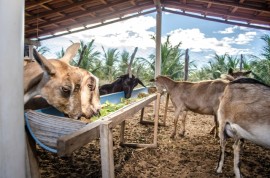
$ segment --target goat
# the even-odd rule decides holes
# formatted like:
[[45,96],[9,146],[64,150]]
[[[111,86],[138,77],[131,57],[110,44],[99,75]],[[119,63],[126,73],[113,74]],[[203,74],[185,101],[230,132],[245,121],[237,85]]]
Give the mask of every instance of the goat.
[[231,83],[227,85],[221,98],[219,108],[217,113],[220,130],[219,129],[220,145],[220,152],[221,152],[217,168],[217,173],[222,173],[222,169],[224,161],[224,156],[226,140],[227,137],[231,137],[234,138],[234,143],[233,147],[234,151],[234,172],[236,177],[239,178],[241,177],[239,166],[239,153],[244,139],[249,140],[254,143],[265,147],[270,148],[270,109],[270,86],[264,84],[254,79],[248,78],[241,78],[231,82]]
[[250,71],[234,71],[232,70],[234,69],[230,68],[229,67],[228,74],[223,74],[221,75],[221,79],[225,79],[230,81],[234,81],[233,80],[238,78],[247,76],[251,73],[253,72],[249,70]]
[[109,84],[102,85],[99,89],[100,95],[103,95],[117,92],[124,91],[125,98],[130,98],[133,90],[138,84],[140,84],[145,87],[146,87],[139,78],[136,78],[131,72],[131,66],[136,53],[138,48],[136,47],[131,57],[130,64],[129,62],[128,69],[128,74],[122,75],[116,79],[113,83]]
[[76,119],[81,116],[84,116],[88,118],[95,114],[98,114],[101,106],[99,101],[98,80],[94,75],[85,70],[69,65],[69,61],[75,56],[80,45],[79,43],[75,43],[68,48],[63,58],[57,60],[55,59],[47,60],[34,49],[34,55],[37,62],[28,63],[28,64],[24,66],[24,103],[26,103],[35,96],[40,95],[51,105],[58,109],[60,111],[66,114],[70,117]]
[[133,75],[132,76],[130,79],[129,74],[124,74],[126,75],[122,75],[116,80],[112,83],[111,84],[107,84],[100,86],[99,91],[101,96],[102,95],[118,92],[123,91],[124,91],[125,98],[130,98],[133,90],[138,84],[140,84],[145,87],[146,87],[142,82],[141,80],[137,78]]
[[[163,76],[159,76],[155,78],[155,83],[157,87],[158,92],[162,92],[165,88],[170,96],[171,101],[175,109],[174,128],[170,138],[174,138],[176,134],[177,124],[180,113],[181,115],[181,119],[182,123],[180,132],[179,136],[184,136],[185,132],[185,122],[187,111],[192,111],[196,113],[203,114],[212,115],[216,116],[216,113],[218,109],[219,103],[219,98],[223,92],[226,86],[230,82],[227,80],[210,80],[198,82],[175,81],[167,77]],[[215,121],[217,126],[216,119]]]

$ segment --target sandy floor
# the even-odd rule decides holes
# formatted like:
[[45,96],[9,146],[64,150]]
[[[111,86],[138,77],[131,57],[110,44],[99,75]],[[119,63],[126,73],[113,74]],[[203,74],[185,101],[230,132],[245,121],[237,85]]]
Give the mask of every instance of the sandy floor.
[[[174,177],[182,178],[187,177],[213,178],[222,177],[234,177],[233,168],[233,162],[232,142],[231,138],[227,144],[225,163],[222,174],[215,173],[215,169],[219,155],[219,141],[208,133],[213,125],[213,117],[201,115],[190,112],[188,115],[186,127],[186,134],[184,138],[177,137],[173,140],[169,138],[173,128],[173,106],[170,104],[168,113],[167,126],[160,126],[158,132],[158,148],[153,149],[147,148],[136,149],[119,146],[119,127],[114,129],[114,151],[115,177],[119,178],[130,177],[159,177],[163,178]],[[101,165],[99,139],[86,145],[73,153],[72,157],[66,158],[61,158],[56,155],[43,150],[38,148],[38,153],[42,177],[47,178],[63,178],[70,177],[74,178],[101,177]],[[270,177],[270,150],[265,149],[248,142],[245,142],[244,148],[241,157],[241,169],[243,176],[252,178],[257,177]],[[139,124],[140,113],[138,113],[127,120],[125,135],[126,140],[132,142],[151,143],[153,139],[153,126],[149,125],[148,126]],[[151,107],[146,107],[145,119],[151,118],[153,112]],[[164,107],[161,107],[161,116],[164,112]]]

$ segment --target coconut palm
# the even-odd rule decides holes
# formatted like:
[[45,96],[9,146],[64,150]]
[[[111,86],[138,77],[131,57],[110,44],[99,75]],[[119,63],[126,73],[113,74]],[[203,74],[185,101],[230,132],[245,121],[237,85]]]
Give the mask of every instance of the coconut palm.
[[65,52],[63,48],[62,46],[61,51],[55,53],[57,57],[58,58],[62,58],[64,56]]
[[80,40],[80,48],[79,48],[77,57],[73,60],[71,65],[77,66],[81,68],[85,69],[93,73],[99,71],[96,69],[99,69],[101,65],[100,63],[101,63],[98,58],[99,58],[100,52],[96,50],[95,51],[94,40],[92,40],[89,42],[85,42],[82,40]]
[[112,81],[114,80],[116,72],[116,62],[118,61],[119,53],[117,49],[115,48],[108,48],[106,51],[102,45],[103,55],[104,55],[103,58],[104,62],[103,67],[103,74],[102,78],[105,79],[106,79],[111,82]]
[[128,51],[124,50],[121,54],[120,56],[120,60],[119,63],[120,61],[119,68],[119,74],[117,75],[122,75],[127,73],[127,70],[128,68],[130,55]]
[[[180,41],[177,45],[172,45],[170,41],[170,36],[167,36],[166,41],[162,44],[161,45],[161,74],[170,76],[173,79],[178,79],[183,78],[184,73],[183,68],[184,70],[184,60],[181,61],[180,58],[184,56],[184,54],[182,50],[180,49],[181,43]],[[139,58],[141,59],[148,64],[153,71],[154,73],[155,67],[155,61],[156,59],[155,54],[150,54],[152,55],[149,55],[148,59],[143,58]],[[156,37],[152,36],[152,39],[155,40],[155,38]]]
[[260,38],[266,43],[264,47],[263,46],[263,50],[262,54],[265,58],[266,60],[270,61],[270,36],[269,35],[265,35]]
[[263,58],[261,58],[254,56],[253,57],[254,60],[251,62],[253,74],[255,76],[253,77],[261,81],[270,85],[270,37],[269,35],[265,35],[260,38],[265,42],[265,46],[263,48],[262,54]]
[[37,48],[37,50],[40,54],[44,55],[45,53],[50,52],[50,49],[47,47],[45,46],[41,46]]

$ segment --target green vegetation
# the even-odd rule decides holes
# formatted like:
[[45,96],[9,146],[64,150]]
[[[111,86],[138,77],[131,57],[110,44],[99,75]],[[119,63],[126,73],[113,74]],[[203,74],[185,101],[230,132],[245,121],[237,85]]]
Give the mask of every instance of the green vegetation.
[[[100,79],[100,84],[108,83],[114,81],[119,76],[127,73],[127,66],[128,66],[131,54],[125,50],[121,51],[115,48],[110,48],[106,49],[102,46],[102,52],[95,50],[94,39],[89,42],[81,41],[81,48],[79,49],[79,53],[71,65],[79,66],[91,72]],[[228,69],[231,68],[235,70],[239,70],[240,63],[241,59],[240,56],[233,56],[229,54],[225,54],[221,55],[215,54],[208,64],[200,68],[197,68],[192,60],[192,56],[190,56],[189,73],[189,81],[196,81],[219,78],[223,74],[227,73]],[[167,36],[166,40],[161,47],[161,74],[166,75],[175,80],[182,80],[184,76],[184,52],[181,48],[181,40],[177,45],[173,45],[170,41],[170,36]],[[243,66],[243,70],[252,70],[252,75],[249,77],[253,77],[267,84],[270,84],[270,35],[265,35],[260,38],[266,43],[262,50],[261,57],[253,56],[245,56],[242,62]],[[140,56],[136,56],[132,64],[132,72],[135,76],[140,78],[146,85],[149,85],[150,79],[154,79],[155,63],[155,54],[151,54],[146,59]],[[58,56],[63,56],[63,51],[58,52]],[[79,61],[80,56],[82,56],[81,61]],[[150,37],[154,40],[156,38]]]
[[100,116],[96,116],[91,118],[92,121],[94,121],[109,114],[114,112],[119,109],[127,105],[137,101],[141,99],[142,98],[147,96],[147,94],[139,94],[138,98],[128,98],[130,99],[121,98],[121,102],[117,104],[114,104],[107,101],[103,104],[102,105],[102,109],[100,111]]

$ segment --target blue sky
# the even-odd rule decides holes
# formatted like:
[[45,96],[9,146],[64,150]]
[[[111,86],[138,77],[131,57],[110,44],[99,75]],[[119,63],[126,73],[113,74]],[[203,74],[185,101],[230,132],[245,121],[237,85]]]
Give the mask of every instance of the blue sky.
[[[259,56],[264,43],[260,38],[264,34],[270,34],[269,31],[255,29],[231,25],[198,19],[169,13],[162,13],[162,41],[165,41],[167,35],[171,35],[170,40],[172,44],[176,44],[181,41],[182,42],[181,49],[190,49],[190,60],[194,61],[199,66],[206,65],[209,60],[212,59],[215,53],[222,55],[226,53],[233,55],[238,55],[242,54],[247,55],[251,54]],[[71,44],[70,40],[77,43],[79,40],[90,41],[95,38],[95,47],[101,52],[101,46],[108,48],[118,48],[120,51],[124,49],[131,53],[137,45],[139,49],[136,57],[143,57],[147,58],[149,54],[154,53],[155,45],[154,41],[150,39],[150,36],[155,34],[155,28],[156,22],[155,17],[155,13],[120,22],[85,31],[47,40],[42,41],[42,45],[49,47],[52,51],[45,56],[48,57],[55,57],[55,52],[60,51],[62,47],[65,49]]]

